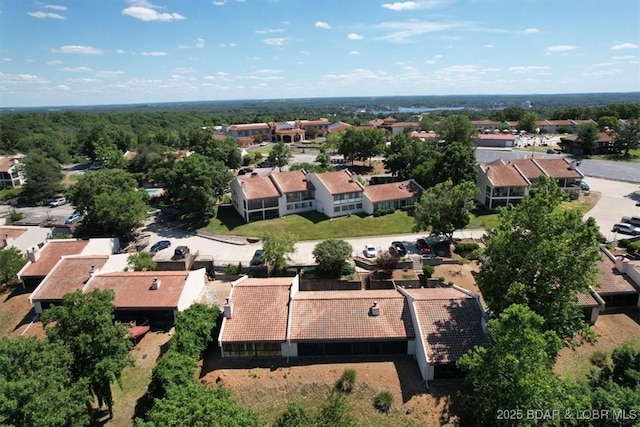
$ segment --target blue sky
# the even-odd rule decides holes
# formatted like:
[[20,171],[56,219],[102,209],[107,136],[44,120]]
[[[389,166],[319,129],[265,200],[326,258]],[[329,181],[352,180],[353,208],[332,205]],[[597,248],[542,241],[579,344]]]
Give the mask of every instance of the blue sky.
[[568,93],[640,91],[640,3],[636,0],[599,1],[581,0],[465,0],[387,1],[369,0],[62,0],[56,1],[0,0],[0,107],[148,103],[182,101],[352,96]]

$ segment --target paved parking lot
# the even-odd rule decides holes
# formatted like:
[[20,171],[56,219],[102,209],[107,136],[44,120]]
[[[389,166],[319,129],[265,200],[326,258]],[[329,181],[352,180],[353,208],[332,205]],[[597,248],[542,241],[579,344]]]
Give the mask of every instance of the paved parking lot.
[[612,232],[612,228],[615,223],[620,221],[622,216],[640,215],[640,207],[634,205],[640,200],[640,185],[588,177],[584,179],[589,183],[591,191],[597,191],[601,193],[600,199],[593,209],[586,214],[585,217],[594,217],[599,226],[602,233],[606,236],[608,240],[614,240],[625,236]]

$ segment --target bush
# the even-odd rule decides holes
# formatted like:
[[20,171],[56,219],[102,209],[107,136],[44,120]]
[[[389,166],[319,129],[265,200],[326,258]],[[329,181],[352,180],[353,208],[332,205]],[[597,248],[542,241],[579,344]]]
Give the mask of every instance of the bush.
[[445,278],[444,276],[441,276],[437,279],[441,282],[444,283],[446,279]]
[[393,400],[393,395],[390,390],[382,390],[375,396],[373,404],[375,408],[386,414],[390,412],[392,406]]
[[233,264],[229,264],[225,270],[225,273],[229,275],[237,275],[242,273],[242,265],[243,264],[239,263],[237,265]]
[[607,365],[607,353],[602,351],[596,351],[591,355],[590,359],[591,363],[596,366],[600,368],[602,368]]
[[620,239],[618,242],[618,246],[626,249],[630,246],[632,242],[628,239]]
[[6,221],[7,225],[10,224],[11,224],[24,218],[25,215],[23,213],[15,211],[12,211]]
[[336,388],[340,391],[347,393],[350,393],[355,388],[356,373],[354,369],[345,369],[342,375],[336,384]]
[[478,244],[474,242],[461,242],[456,245],[455,252],[458,253],[465,253],[472,252],[480,248],[479,244]]
[[430,265],[423,265],[422,269],[423,273],[426,278],[431,278],[435,270],[434,266]]

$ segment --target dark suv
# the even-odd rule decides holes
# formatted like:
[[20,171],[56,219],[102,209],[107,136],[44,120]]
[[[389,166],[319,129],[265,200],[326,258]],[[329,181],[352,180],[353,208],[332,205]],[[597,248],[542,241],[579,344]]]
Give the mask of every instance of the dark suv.
[[186,257],[189,253],[190,252],[188,247],[186,246],[179,246],[175,249],[173,258],[176,259],[182,259]]

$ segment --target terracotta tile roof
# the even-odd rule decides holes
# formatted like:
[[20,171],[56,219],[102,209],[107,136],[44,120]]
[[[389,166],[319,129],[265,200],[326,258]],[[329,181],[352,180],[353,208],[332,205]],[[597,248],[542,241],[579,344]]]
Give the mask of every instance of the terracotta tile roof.
[[578,293],[577,298],[578,296],[578,302],[579,306],[586,308],[589,307],[595,307],[599,306],[599,303],[595,299],[590,292],[586,292],[588,293]]
[[541,125],[554,126],[572,126],[572,121],[567,119],[563,119],[565,120],[545,120],[543,124]]
[[508,164],[501,159],[487,164],[481,165],[483,170],[495,187],[527,187],[529,183],[513,166],[512,164]]
[[123,154],[124,158],[130,161],[131,160],[132,160],[139,155],[137,154],[139,154],[137,150],[131,150],[133,151],[128,150]]
[[0,156],[0,172],[9,172],[9,171],[14,165],[14,157],[12,156]]
[[81,290],[86,283],[90,276],[91,267],[94,266],[97,272],[102,268],[109,258],[106,254],[102,256],[81,256],[65,257],[45,279],[41,284],[40,288],[32,295],[31,299],[35,301],[44,301],[61,300],[64,295],[77,290]]
[[375,203],[385,201],[391,201],[407,199],[417,197],[419,198],[422,194],[422,189],[412,180],[408,180],[406,181],[374,185],[369,185],[365,187],[365,193],[371,202]]
[[416,128],[420,126],[419,122],[397,122],[390,126],[393,128],[402,128],[411,127]]
[[269,342],[275,341],[284,342],[286,339],[289,302],[289,292],[292,282],[292,278],[270,278],[268,279],[246,279],[234,286],[232,296],[230,301],[232,305],[232,318],[224,320],[224,329],[220,340],[224,342]]
[[506,121],[506,124],[510,127],[517,127],[519,124],[519,122],[517,121]]
[[334,124],[329,125],[328,131],[331,133],[343,131],[350,127],[351,127],[351,125],[343,122],[339,122]]
[[603,259],[598,262],[598,282],[600,286],[595,287],[596,292],[600,295],[622,294],[635,293],[640,293],[640,288],[625,274],[621,274],[615,267],[615,263],[609,259],[606,255],[602,255]]
[[262,198],[279,197],[280,194],[273,182],[269,177],[257,176],[252,176],[248,178],[237,178],[246,196],[247,200],[262,199]]
[[510,161],[513,164],[530,180],[536,179],[545,174],[536,162],[534,162],[530,159],[514,159]]
[[499,123],[495,121],[489,120],[483,119],[485,120],[472,120],[471,123],[476,126],[481,125],[492,125],[497,126]]
[[296,171],[278,172],[271,172],[271,178],[276,182],[276,186],[279,187],[282,192],[287,193],[305,191],[314,189],[313,185],[307,181],[306,173],[300,170]]
[[320,181],[321,181],[331,194],[340,194],[352,192],[361,192],[363,189],[358,182],[355,174],[351,175],[349,171],[345,170],[340,171],[317,173],[316,175]]
[[438,139],[440,135],[435,132],[431,131],[427,132],[421,131],[414,131],[409,135],[422,139]]
[[486,344],[489,340],[482,327],[483,313],[475,299],[453,288],[443,288],[437,289],[424,288],[420,289],[407,289],[408,293],[415,298],[414,305],[427,355],[429,361],[434,364],[445,364],[454,363],[466,352],[476,346]]
[[250,130],[269,129],[271,127],[266,123],[252,123],[250,124],[237,124],[228,126],[227,130],[229,131]]
[[0,248],[4,247],[4,241],[5,237],[15,240],[16,239],[26,232],[25,228],[4,227],[0,227]]
[[[292,306],[291,340],[296,341],[386,340],[401,340],[412,339],[415,335],[407,301],[400,293],[394,290],[368,290],[364,291],[311,291],[299,292],[295,295]],[[378,304],[381,313],[377,316],[370,316],[370,308],[375,300]]]
[[376,127],[381,125],[385,122],[384,121],[383,119],[373,119],[375,120],[371,120],[367,123],[372,126],[376,126]]
[[300,125],[302,126],[321,125],[329,125],[329,121],[325,118],[320,118],[322,119],[312,120],[299,120]]
[[575,169],[570,169],[570,163],[564,159],[531,159],[531,161],[535,162],[550,176],[554,178],[582,178],[583,175]]
[[30,263],[21,276],[24,277],[42,277],[47,275],[63,255],[70,255],[81,254],[84,249],[88,244],[89,240],[67,240],[63,241],[48,241],[40,250],[40,258],[34,263]]
[[[95,276],[87,285],[86,293],[95,289],[106,290],[113,290],[115,294],[114,306],[119,309],[142,309],[146,308],[155,309],[163,308],[168,309],[177,309],[178,302],[188,277],[188,272],[182,271],[153,271],[151,272],[113,272]],[[156,276],[160,281],[160,287],[155,290],[151,290],[151,285]]]

